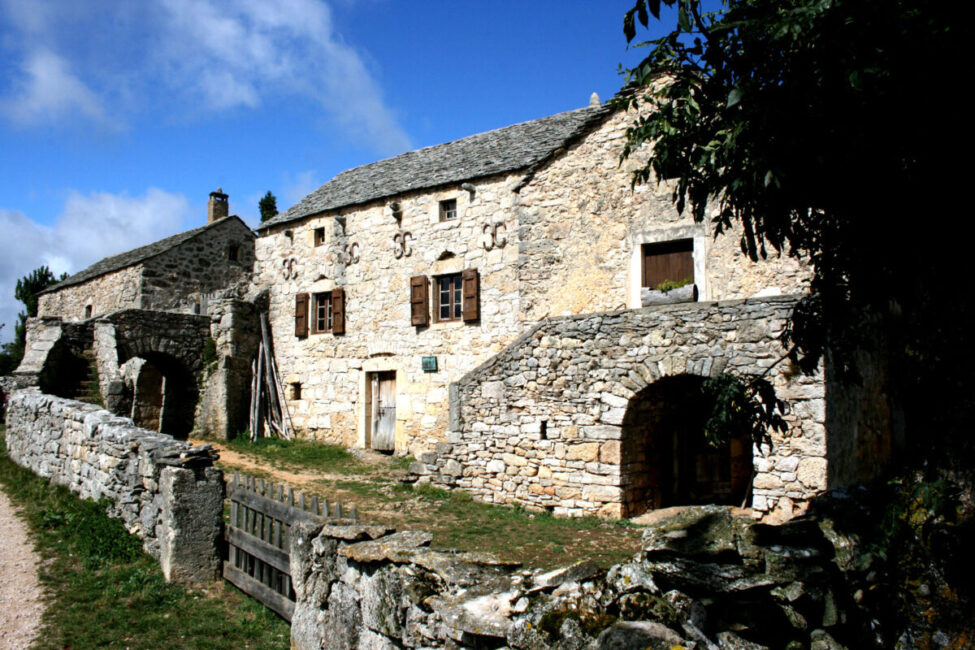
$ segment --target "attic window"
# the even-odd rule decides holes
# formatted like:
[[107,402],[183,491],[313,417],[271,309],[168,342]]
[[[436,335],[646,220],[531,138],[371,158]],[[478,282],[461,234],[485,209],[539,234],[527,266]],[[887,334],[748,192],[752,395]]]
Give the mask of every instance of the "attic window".
[[325,227],[320,227],[314,229],[314,246],[318,247],[325,243]]
[[448,200],[440,201],[439,208],[440,222],[457,219],[457,203],[456,199],[450,199]]
[[87,319],[91,318],[93,309],[91,304],[85,306],[84,313],[84,318]]
[[228,260],[232,262],[238,261],[239,255],[239,245],[235,244],[231,244],[228,248]]

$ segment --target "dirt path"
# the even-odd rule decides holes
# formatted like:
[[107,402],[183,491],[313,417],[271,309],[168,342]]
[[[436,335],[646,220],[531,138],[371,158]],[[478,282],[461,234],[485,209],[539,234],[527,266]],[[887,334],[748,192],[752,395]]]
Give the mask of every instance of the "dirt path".
[[5,494],[0,490],[0,650],[20,650],[30,646],[39,628],[41,616],[45,608],[42,588],[39,582],[37,569],[39,560],[27,535],[26,526]]

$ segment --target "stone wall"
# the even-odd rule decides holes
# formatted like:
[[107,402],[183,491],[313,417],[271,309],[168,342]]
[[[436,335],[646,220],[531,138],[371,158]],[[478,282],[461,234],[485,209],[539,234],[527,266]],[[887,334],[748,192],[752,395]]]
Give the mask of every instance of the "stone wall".
[[[474,181],[474,193],[455,188],[396,196],[401,215],[399,223],[386,202],[376,202],[276,228],[257,240],[256,285],[270,291],[270,319],[275,352],[295,426],[306,436],[351,445],[370,446],[366,422],[367,377],[369,372],[396,371],[396,451],[415,453],[442,439],[447,426],[448,384],[501,349],[519,333],[516,265],[518,254],[516,217],[512,207],[516,198],[510,187],[519,177],[503,176]],[[411,326],[410,277],[459,273],[466,269],[477,269],[480,277],[480,320],[474,324],[461,321],[433,322],[428,326]],[[295,335],[295,294],[328,292],[338,288],[345,290],[345,334],[310,334],[302,339]],[[439,222],[439,200],[457,199],[457,219]],[[424,373],[420,363],[423,356],[437,357],[437,371]],[[315,229],[324,228],[324,243],[315,247]],[[294,400],[292,384],[301,383],[301,398]],[[484,231],[500,223],[494,240]]]
[[857,539],[837,531],[837,525],[828,519],[802,521],[774,527],[731,515],[728,508],[691,508],[663,519],[645,530],[641,552],[631,560],[604,570],[589,562],[552,570],[526,570],[484,554],[447,552],[429,548],[431,535],[417,531],[391,532],[377,526],[300,524],[291,530],[291,573],[297,599],[291,630],[292,647],[301,650],[349,650],[357,648],[508,648],[521,650],[635,648],[687,648],[756,649],[787,646],[819,648],[861,647],[870,620],[850,597],[857,556]]
[[195,447],[167,436],[135,427],[130,419],[116,416],[98,407],[55,397],[30,390],[21,390],[9,397],[5,441],[11,460],[41,476],[63,485],[83,498],[108,501],[109,515],[122,519],[128,531],[142,538],[145,551],[159,560],[167,580],[191,583],[207,583],[219,577],[219,547],[223,506],[224,483],[221,470],[213,466],[214,455],[208,446]]
[[696,224],[688,212],[678,214],[672,202],[672,184],[654,181],[632,187],[632,171],[645,163],[650,149],[638,151],[620,165],[619,156],[625,142],[625,131],[635,118],[635,111],[613,113],[606,122],[533,174],[518,196],[519,241],[518,278],[523,321],[536,322],[544,317],[640,307],[641,245],[680,239],[693,239],[694,277],[701,300],[729,300],[761,295],[803,293],[810,276],[809,268],[794,258],[771,256],[768,260],[753,264],[739,249],[740,233],[733,230],[716,237],[711,222]]
[[823,376],[792,375],[786,362],[775,365],[784,353],[779,339],[797,298],[776,298],[685,304],[551,319],[528,331],[504,352],[459,380],[453,388],[450,439],[422,457],[414,470],[441,485],[462,488],[484,502],[514,502],[567,515],[630,516],[648,507],[639,501],[648,469],[635,467],[632,455],[643,441],[633,439],[643,432],[627,426],[627,415],[644,398],[647,389],[665,378],[683,376],[710,377],[726,371],[750,376],[767,372],[779,398],[790,403],[787,432],[772,432],[772,448],[754,449],[751,505],[759,514],[787,518],[802,510],[805,501],[827,488],[827,451]]
[[[69,286],[53,292],[41,294],[38,298],[38,317],[58,317],[67,321],[79,321],[125,309],[139,308],[142,298],[142,264],[138,264],[101,276],[80,284]],[[92,307],[90,316],[86,315],[87,306]]]
[[[226,218],[201,235],[143,262],[141,309],[194,313],[199,305],[199,313],[209,313],[208,303],[222,298],[242,297],[248,288],[255,259],[253,234],[238,218]],[[236,247],[236,260],[229,259],[230,247]]]

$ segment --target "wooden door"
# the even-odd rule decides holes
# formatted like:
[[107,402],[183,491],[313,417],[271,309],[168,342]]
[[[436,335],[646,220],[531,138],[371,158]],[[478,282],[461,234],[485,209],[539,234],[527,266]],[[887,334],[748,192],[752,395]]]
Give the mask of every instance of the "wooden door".
[[393,451],[395,444],[396,398],[395,371],[373,373],[371,381],[372,405],[372,412],[371,417],[372,425],[371,440],[373,449],[385,451]]

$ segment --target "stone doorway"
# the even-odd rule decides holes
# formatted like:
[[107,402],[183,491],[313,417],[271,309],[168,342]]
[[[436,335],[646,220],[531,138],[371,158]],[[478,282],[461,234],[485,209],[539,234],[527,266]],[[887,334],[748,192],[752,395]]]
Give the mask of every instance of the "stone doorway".
[[635,516],[647,510],[672,506],[710,504],[741,505],[752,476],[752,445],[749,439],[735,439],[720,448],[711,447],[705,440],[704,427],[709,409],[701,390],[704,378],[692,375],[679,375],[662,379],[645,388],[630,399],[622,425],[621,468],[625,516]]
[[178,439],[186,439],[192,429],[198,394],[195,376],[172,356],[159,353],[151,353],[138,358],[142,362],[136,373],[133,389],[133,399],[131,417],[138,426],[151,430],[168,434]]
[[375,450],[393,453],[395,446],[396,416],[396,371],[390,371],[368,372],[367,381],[367,403],[366,407],[367,421],[367,428],[370,438],[370,447]]

